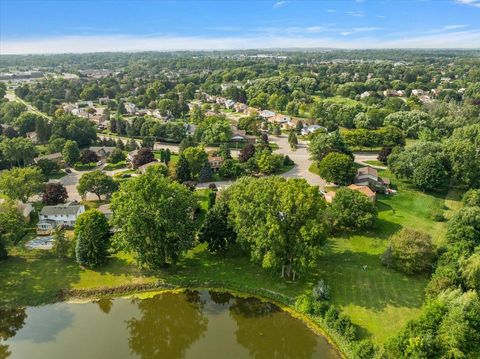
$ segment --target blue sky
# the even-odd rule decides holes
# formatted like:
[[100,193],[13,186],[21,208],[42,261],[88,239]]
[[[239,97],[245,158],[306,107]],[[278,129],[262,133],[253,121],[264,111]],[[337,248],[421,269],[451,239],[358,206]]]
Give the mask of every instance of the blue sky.
[[480,0],[359,0],[275,1],[268,0],[220,1],[155,1],[51,0],[0,0],[0,54],[15,53],[43,53],[113,51],[228,49],[291,47],[382,48],[480,48]]

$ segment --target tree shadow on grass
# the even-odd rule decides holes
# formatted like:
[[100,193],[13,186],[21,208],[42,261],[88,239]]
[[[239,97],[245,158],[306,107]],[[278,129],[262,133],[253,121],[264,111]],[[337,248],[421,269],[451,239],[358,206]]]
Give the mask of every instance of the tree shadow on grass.
[[78,265],[72,261],[63,261],[55,259],[27,259],[20,257],[11,257],[4,261],[0,262],[0,305],[18,306],[29,305],[36,305],[54,302],[60,298],[62,290],[67,290],[71,288],[73,284],[80,280],[80,269]]

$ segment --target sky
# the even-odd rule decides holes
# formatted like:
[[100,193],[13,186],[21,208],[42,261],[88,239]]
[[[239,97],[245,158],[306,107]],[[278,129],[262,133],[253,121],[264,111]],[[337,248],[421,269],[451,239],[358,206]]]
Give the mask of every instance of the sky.
[[242,0],[189,1],[121,0],[112,1],[100,0],[0,0],[0,54],[55,53],[76,53],[110,51],[220,50],[239,49],[302,48],[480,48],[480,0],[289,0]]

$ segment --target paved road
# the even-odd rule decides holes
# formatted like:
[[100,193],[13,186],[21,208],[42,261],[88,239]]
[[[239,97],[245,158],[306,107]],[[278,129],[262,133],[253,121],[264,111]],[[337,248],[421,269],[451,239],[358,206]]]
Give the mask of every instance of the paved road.
[[355,158],[355,162],[356,162],[363,165],[368,166],[379,169],[385,169],[388,168],[384,166],[380,166],[372,165],[365,162],[367,161],[376,161],[378,156],[378,152],[355,152],[354,154]]

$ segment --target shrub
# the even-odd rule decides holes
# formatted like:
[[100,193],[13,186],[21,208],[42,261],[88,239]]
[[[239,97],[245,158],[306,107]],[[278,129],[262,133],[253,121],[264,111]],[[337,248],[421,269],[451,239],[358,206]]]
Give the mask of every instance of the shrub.
[[311,296],[311,295],[306,294],[302,294],[296,298],[295,305],[295,309],[300,312],[303,313],[310,314],[308,313],[313,313],[313,302]]
[[369,359],[374,358],[377,350],[376,346],[369,340],[365,339],[360,341],[353,347],[354,358],[359,359]]

